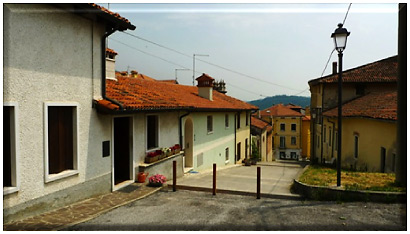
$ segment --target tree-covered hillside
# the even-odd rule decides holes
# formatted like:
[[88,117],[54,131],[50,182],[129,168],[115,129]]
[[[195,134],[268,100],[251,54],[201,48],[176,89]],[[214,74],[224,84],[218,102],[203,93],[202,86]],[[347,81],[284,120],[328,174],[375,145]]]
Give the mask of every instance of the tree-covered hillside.
[[248,103],[252,104],[259,107],[261,111],[273,105],[280,104],[278,103],[287,104],[291,103],[293,104],[301,106],[303,108],[310,105],[310,97],[295,96],[279,95],[275,95],[277,96],[268,97],[261,99],[250,101]]

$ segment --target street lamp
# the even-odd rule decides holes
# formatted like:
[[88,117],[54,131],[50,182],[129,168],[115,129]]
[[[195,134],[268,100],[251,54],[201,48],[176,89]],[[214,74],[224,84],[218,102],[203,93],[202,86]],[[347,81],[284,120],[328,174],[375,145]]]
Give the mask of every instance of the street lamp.
[[338,24],[338,28],[330,35],[334,40],[335,48],[338,52],[339,61],[338,84],[338,136],[337,143],[338,147],[337,158],[337,187],[341,186],[341,152],[342,144],[341,146],[342,138],[342,62],[343,52],[346,47],[347,37],[351,34],[344,28],[342,28],[344,24]]
[[175,80],[177,83],[177,71],[180,70],[187,71],[191,69],[175,69]]
[[195,86],[195,56],[207,56],[207,57],[210,55],[200,54],[193,54],[193,86]]

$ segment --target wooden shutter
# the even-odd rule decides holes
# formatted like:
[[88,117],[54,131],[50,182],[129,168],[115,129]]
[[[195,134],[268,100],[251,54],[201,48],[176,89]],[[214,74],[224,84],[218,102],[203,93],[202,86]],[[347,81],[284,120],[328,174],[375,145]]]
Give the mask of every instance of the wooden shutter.
[[53,106],[48,108],[48,149],[49,153],[48,157],[49,165],[49,174],[53,174],[61,172],[65,170],[73,169],[73,107],[57,107]]

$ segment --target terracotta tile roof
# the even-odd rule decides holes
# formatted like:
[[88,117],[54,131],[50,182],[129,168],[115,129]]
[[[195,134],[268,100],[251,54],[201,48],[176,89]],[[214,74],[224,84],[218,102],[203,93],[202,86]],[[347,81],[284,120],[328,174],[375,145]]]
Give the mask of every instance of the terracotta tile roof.
[[[346,83],[361,82],[397,82],[398,65],[397,55],[388,58],[347,70],[343,72],[342,80]],[[333,83],[337,82],[338,78],[338,74],[333,74],[321,78],[310,80],[308,83],[312,85],[319,83]]]
[[[391,120],[397,120],[397,92],[393,91],[387,91],[385,92],[378,92],[370,93],[366,95],[353,100],[343,104],[342,109],[342,117],[361,117],[378,119]],[[333,117],[337,117],[337,107],[323,113],[324,116]]]
[[260,116],[273,116],[292,117],[299,117],[303,116],[302,114],[294,110],[293,110],[289,107],[282,104],[278,104],[264,110],[260,111]]
[[178,84],[176,80],[174,79],[170,79],[172,80],[156,80],[159,82],[166,82],[176,84]]
[[94,3],[87,3],[91,6],[102,11],[103,12],[104,12],[118,19],[127,23],[131,24],[129,20],[121,16],[117,13],[111,11],[101,6]]
[[252,116],[251,119],[251,126],[253,126],[262,130],[263,130],[266,128],[267,132],[268,131],[272,130],[272,126],[268,123],[262,120]]
[[[118,101],[123,105],[125,110],[162,110],[187,109],[226,110],[257,110],[257,107],[229,96],[213,91],[213,101],[198,96],[198,87],[174,84],[167,82],[159,82],[155,80],[145,79],[141,79],[130,77],[117,76],[117,81],[111,80],[107,80],[106,89],[106,93],[107,97]],[[105,100],[97,101],[99,106],[106,107],[107,105],[112,103]]]
[[106,48],[106,53],[113,54],[114,55],[116,55],[119,54],[115,51],[109,48]]
[[311,120],[311,116],[304,116],[302,119],[302,121],[310,121]]

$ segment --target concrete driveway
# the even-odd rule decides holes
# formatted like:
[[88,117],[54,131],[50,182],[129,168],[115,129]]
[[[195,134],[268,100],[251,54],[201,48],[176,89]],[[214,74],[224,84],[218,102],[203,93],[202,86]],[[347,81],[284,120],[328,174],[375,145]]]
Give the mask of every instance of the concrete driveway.
[[[294,180],[303,169],[306,164],[305,162],[296,162],[277,161],[273,162],[261,162],[257,165],[247,166],[237,165],[226,168],[217,169],[217,190],[220,189],[256,193],[257,166],[261,167],[261,194],[268,194],[293,196],[290,192],[290,187]],[[205,188],[212,188],[212,170],[210,171],[195,173],[191,173],[185,174],[183,178],[178,178],[177,185]]]

